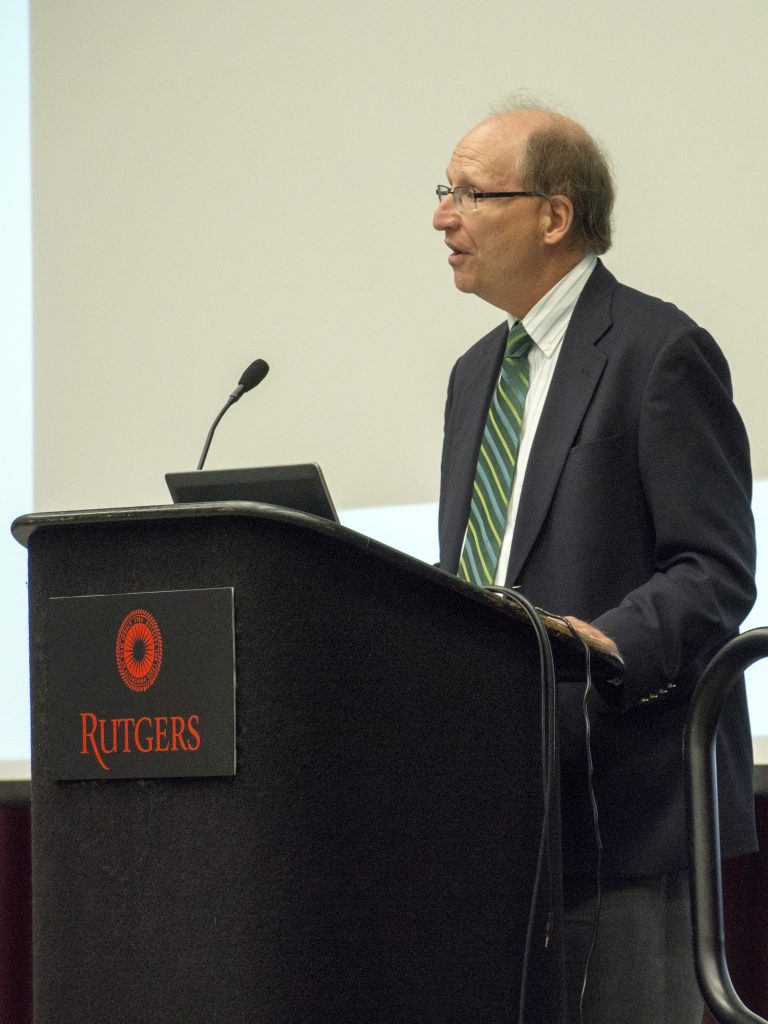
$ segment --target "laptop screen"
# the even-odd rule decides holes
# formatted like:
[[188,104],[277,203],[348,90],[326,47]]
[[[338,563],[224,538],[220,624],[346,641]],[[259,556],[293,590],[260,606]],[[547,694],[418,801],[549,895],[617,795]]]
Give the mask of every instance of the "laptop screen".
[[174,503],[190,503],[241,500],[276,505],[338,522],[338,517],[320,467],[314,463],[283,466],[178,472],[165,474],[165,479]]

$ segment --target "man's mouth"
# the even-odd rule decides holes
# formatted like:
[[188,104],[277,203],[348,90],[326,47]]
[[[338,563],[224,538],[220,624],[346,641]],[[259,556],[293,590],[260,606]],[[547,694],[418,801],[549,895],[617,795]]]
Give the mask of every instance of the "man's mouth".
[[446,243],[451,251],[448,259],[449,265],[454,266],[458,265],[467,256],[467,252],[450,243],[446,242]]

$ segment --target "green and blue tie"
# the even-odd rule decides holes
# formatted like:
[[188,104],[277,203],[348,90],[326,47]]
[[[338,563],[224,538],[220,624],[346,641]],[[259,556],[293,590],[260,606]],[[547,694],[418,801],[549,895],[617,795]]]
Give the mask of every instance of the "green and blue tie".
[[493,583],[503,539],[516,467],[524,407],[529,387],[529,367],[528,354],[532,341],[520,322],[510,329],[498,382],[490,405],[477,463],[469,520],[458,572],[460,577],[479,586],[487,586]]

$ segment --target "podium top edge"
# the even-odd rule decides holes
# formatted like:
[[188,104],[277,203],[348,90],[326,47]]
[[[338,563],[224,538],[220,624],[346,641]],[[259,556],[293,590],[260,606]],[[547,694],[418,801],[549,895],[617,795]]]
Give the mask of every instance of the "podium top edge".
[[305,513],[275,505],[236,500],[211,502],[166,504],[149,506],[88,509],[29,513],[16,518],[11,525],[11,532],[18,543],[25,547],[34,533],[44,529],[89,525],[108,525],[126,522],[140,522],[225,516],[238,516],[291,521],[331,533],[338,531],[351,532],[333,522]]
[[442,581],[463,590],[475,591],[481,598],[489,599],[489,595],[465,583],[449,573],[332,520],[283,506],[239,500],[225,500],[213,502],[178,503],[148,506],[42,512],[25,514],[15,519],[11,525],[11,533],[18,543],[28,548],[30,540],[35,534],[49,530],[88,526],[109,526],[136,523],[155,523],[208,518],[246,518],[282,522],[331,537],[338,541],[378,555],[403,567],[440,577]]

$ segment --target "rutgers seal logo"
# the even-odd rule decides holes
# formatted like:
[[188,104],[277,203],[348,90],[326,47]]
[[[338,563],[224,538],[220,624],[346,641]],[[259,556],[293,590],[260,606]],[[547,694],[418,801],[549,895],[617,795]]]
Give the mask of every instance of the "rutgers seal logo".
[[125,616],[118,632],[116,643],[116,658],[118,671],[122,680],[128,688],[136,692],[146,692],[155,682],[161,667],[163,647],[161,633],[155,618],[147,610],[135,609]]

